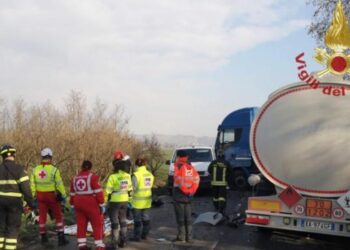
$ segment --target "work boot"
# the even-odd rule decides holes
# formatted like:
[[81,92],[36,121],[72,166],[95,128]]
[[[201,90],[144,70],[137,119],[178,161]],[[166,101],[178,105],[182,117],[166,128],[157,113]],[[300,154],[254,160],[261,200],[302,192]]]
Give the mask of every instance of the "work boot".
[[186,242],[185,239],[177,237],[171,241],[175,243],[177,242],[180,243],[185,243]]
[[41,235],[41,244],[45,244],[48,243],[48,238],[46,233],[42,234]]
[[106,248],[108,250],[115,250],[119,249],[118,244],[114,243],[109,244]]
[[190,244],[194,243],[194,239],[193,241],[192,237],[187,237],[186,240],[186,242]]
[[69,244],[69,242],[65,237],[64,233],[62,232],[58,232],[58,246],[63,246]]
[[130,241],[134,241],[137,242],[141,241],[141,237],[135,236],[131,238],[130,237]]
[[91,248],[85,245],[86,246],[81,246],[77,248],[80,250],[91,250]]
[[179,227],[178,225],[178,232],[177,237],[172,241],[185,242],[186,231],[186,227],[184,225],[180,225]]
[[118,245],[120,248],[124,248],[126,245],[126,241],[124,240],[120,240]]

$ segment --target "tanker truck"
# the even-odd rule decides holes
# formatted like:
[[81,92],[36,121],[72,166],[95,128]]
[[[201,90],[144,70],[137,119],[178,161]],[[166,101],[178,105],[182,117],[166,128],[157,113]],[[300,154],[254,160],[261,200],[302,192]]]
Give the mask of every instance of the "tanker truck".
[[[311,74],[306,71],[306,64],[303,60],[303,53],[296,57],[299,72],[298,76],[302,81],[283,87],[272,93],[260,109],[252,125],[250,133],[250,146],[253,158],[262,175],[275,185],[276,194],[258,197],[254,196],[248,198],[248,208],[246,212],[246,225],[266,228],[288,230],[350,237],[350,152],[350,83],[345,76],[350,72],[349,55],[347,51],[350,45],[350,34],[347,19],[342,11],[341,2],[339,2],[335,14],[336,18],[326,33],[325,38],[327,49],[317,49],[315,59],[327,67],[323,71]],[[249,176],[249,181],[253,186],[259,182],[259,175]]]
[[[316,90],[304,83],[297,83],[280,89],[272,94],[260,110],[251,128],[250,141],[252,155],[260,171],[275,187],[277,194],[268,196],[249,197],[246,215],[246,224],[260,227],[337,235],[350,236],[350,192],[350,153],[346,151],[350,150],[350,93],[344,96],[333,96],[323,93],[328,89],[349,89],[349,83],[334,77],[320,83],[320,90]],[[259,176],[251,176],[249,182],[258,182]]]

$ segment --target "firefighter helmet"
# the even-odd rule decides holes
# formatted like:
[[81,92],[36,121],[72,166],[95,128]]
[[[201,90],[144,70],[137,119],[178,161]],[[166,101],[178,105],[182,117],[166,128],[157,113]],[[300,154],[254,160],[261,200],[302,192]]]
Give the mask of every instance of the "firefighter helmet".
[[2,146],[1,145],[1,149],[0,153],[4,159],[5,158],[10,156],[14,156],[16,152],[16,149],[11,145],[6,144]]
[[122,160],[124,157],[124,153],[122,151],[118,150],[116,150],[113,154],[114,160]]
[[41,157],[46,158],[52,158],[53,154],[52,150],[50,148],[46,147],[47,148],[42,149],[41,153]]

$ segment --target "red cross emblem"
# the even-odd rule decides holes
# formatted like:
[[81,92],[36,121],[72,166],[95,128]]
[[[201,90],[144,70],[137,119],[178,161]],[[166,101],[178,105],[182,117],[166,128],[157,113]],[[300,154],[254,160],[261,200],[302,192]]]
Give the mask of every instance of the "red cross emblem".
[[47,175],[45,171],[43,170],[41,170],[38,175],[41,179],[44,179],[46,176]]
[[78,179],[76,183],[77,190],[81,191],[85,190],[86,186],[86,184],[85,180],[81,179]]

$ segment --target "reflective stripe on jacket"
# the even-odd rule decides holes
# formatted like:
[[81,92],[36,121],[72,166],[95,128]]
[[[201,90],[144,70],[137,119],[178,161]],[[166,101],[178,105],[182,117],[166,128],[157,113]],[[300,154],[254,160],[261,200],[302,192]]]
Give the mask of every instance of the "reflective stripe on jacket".
[[104,198],[103,191],[100,184],[98,176],[88,170],[82,170],[80,173],[71,179],[70,188],[70,203],[73,208],[77,204],[82,205],[87,197],[91,197],[96,200],[96,201],[100,206],[104,205]]
[[220,162],[216,162],[213,166],[213,170],[212,177],[211,185],[216,186],[227,186],[227,167],[224,163]]
[[177,161],[174,165],[174,188],[179,188],[184,194],[189,195],[194,195],[197,190],[199,186],[200,178],[198,173],[190,163]]
[[135,172],[134,171],[134,176],[137,184],[134,190],[134,193],[132,197],[132,206],[137,209],[143,209],[150,208],[152,204],[152,189],[154,181],[154,177],[151,172],[147,170],[146,166],[139,166]]
[[121,170],[117,171],[119,172],[113,174],[109,176],[107,183],[105,192],[107,196],[110,196],[110,202],[128,202],[129,200],[129,194],[132,190],[132,185],[131,178],[130,174],[125,172]]
[[74,177],[73,180],[73,185],[74,193],[70,194],[73,195],[88,195],[95,194],[103,191],[102,190],[101,188],[93,189],[91,180],[93,175],[94,174],[90,173],[87,175],[79,175]]
[[29,183],[29,178],[25,172],[23,167],[17,164],[11,160],[4,160],[0,165],[0,197],[10,197],[21,198],[23,197],[26,202],[30,205],[32,205],[32,196]]

